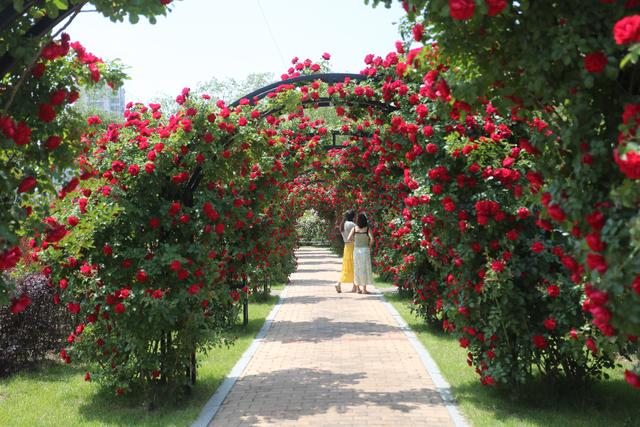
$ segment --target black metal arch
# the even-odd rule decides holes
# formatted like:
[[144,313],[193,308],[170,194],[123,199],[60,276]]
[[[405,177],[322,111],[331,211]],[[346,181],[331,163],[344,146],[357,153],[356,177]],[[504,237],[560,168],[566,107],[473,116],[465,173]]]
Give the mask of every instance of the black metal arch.
[[[32,26],[28,29],[24,35],[25,39],[37,39],[42,37],[50,31],[59,23],[74,13],[78,12],[87,2],[83,0],[74,5],[70,5],[66,10],[62,10],[55,18],[44,16],[34,21]],[[44,2],[41,0],[27,0],[23,6],[23,12],[16,11],[13,2],[7,2],[4,8],[0,10],[0,32],[5,30],[13,23],[17,20],[22,18],[32,6],[42,6]],[[0,58],[0,77],[3,76],[14,67],[16,60],[10,52],[5,52]]]
[[242,99],[248,99],[251,103],[255,105],[257,101],[265,97],[283,85],[290,84],[299,84],[310,83],[319,80],[328,83],[339,83],[344,82],[346,78],[358,81],[365,80],[369,77],[360,74],[348,73],[318,73],[314,74],[304,75],[283,80],[262,87],[231,103],[230,107],[237,107]]

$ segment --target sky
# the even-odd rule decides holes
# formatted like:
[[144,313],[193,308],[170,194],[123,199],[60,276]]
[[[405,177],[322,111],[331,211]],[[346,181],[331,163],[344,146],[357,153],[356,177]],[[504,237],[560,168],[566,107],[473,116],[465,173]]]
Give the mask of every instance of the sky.
[[253,72],[271,72],[278,76],[287,70],[294,56],[319,60],[324,51],[330,53],[332,70],[336,72],[357,72],[364,68],[363,58],[369,53],[383,55],[394,49],[394,42],[400,38],[396,23],[404,13],[397,1],[390,10],[380,4],[376,9],[360,0],[176,0],[170,6],[172,10],[167,17],[160,17],[154,26],[143,19],[134,25],[128,23],[113,23],[97,13],[81,13],[66,30],[74,41],[80,41],[89,51],[106,60],[118,58],[131,68],[127,71],[132,80],[125,83],[126,100],[148,102],[160,95],[177,95],[183,87],[193,87],[199,82],[208,80],[212,77],[241,79]]

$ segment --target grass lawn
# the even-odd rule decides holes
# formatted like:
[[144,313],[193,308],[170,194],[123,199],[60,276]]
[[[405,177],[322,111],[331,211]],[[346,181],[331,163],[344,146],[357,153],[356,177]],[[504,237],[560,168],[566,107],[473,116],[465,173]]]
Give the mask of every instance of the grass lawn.
[[238,338],[231,347],[218,348],[199,358],[200,363],[197,382],[189,399],[178,401],[169,399],[167,404],[151,411],[135,400],[116,396],[100,389],[99,384],[84,382],[84,368],[52,362],[32,372],[22,372],[7,379],[0,380],[0,426],[188,426],[196,419],[200,411],[250,344],[277,300],[277,297],[271,297],[267,302],[251,302],[249,310],[250,320],[247,330],[238,325],[237,332]]
[[624,370],[619,368],[609,371],[611,380],[596,383],[589,387],[573,384],[558,384],[554,386],[538,382],[526,386],[517,394],[510,391],[486,387],[481,385],[473,369],[466,364],[466,351],[460,347],[455,339],[426,324],[410,312],[407,299],[399,297],[396,292],[385,293],[385,298],[394,306],[416,334],[438,365],[442,373],[452,387],[455,396],[466,419],[476,426],[528,426],[561,427],[573,426],[586,427],[595,427],[640,426],[640,392],[627,385],[623,378]]

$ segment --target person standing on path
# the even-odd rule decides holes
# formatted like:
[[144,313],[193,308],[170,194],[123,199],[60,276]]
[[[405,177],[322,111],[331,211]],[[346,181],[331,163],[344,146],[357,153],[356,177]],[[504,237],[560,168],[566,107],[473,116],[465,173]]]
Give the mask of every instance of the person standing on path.
[[[356,225],[353,221],[355,218],[355,210],[349,210],[344,213],[340,226],[340,230],[344,243],[342,270],[341,276],[335,288],[338,293],[342,293],[341,284],[344,283],[353,283],[354,281],[354,268],[353,259],[354,247],[353,238],[349,239],[350,234]],[[356,291],[355,283],[353,286],[352,292]]]
[[366,287],[373,284],[373,280],[371,258],[371,248],[374,241],[373,236],[368,225],[367,216],[363,213],[359,213],[356,222],[356,227],[352,230],[347,239],[354,241],[353,257],[354,279],[354,285],[358,293],[370,294]]

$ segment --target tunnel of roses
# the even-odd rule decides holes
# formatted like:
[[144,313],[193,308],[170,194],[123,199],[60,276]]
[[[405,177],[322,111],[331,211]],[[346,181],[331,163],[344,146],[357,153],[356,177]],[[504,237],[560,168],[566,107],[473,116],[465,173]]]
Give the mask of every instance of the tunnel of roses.
[[[3,296],[17,316],[29,310],[29,296],[11,293],[14,278],[29,271],[45,275],[54,291],[52,303],[66,306],[77,323],[59,356],[68,363],[81,359],[94,367],[85,379],[100,381],[120,394],[134,390],[187,385],[194,353],[225,342],[246,285],[285,280],[295,269],[296,219],[311,207],[333,225],[344,210],[356,207],[373,219],[376,268],[381,275],[412,293],[414,307],[424,319],[457,336],[482,384],[515,387],[540,374],[546,377],[597,378],[621,356],[637,362],[640,327],[640,232],[637,139],[637,65],[640,24],[636,1],[594,1],[592,6],[576,8],[577,2],[477,0],[404,1],[407,18],[402,27],[403,39],[385,56],[367,55],[361,75],[327,80],[329,54],[319,62],[294,60],[280,83],[231,105],[185,89],[176,97],[177,112],[168,114],[158,105],[128,104],[122,123],[103,123],[99,117],[90,117],[87,130],[71,107],[80,85],[105,82],[116,87],[124,78],[120,65],[103,61],[63,34],[54,39],[31,36],[32,49],[15,50],[26,36],[21,26],[57,19],[51,10],[35,15],[36,1],[16,7],[15,24],[3,26],[9,46],[0,61],[8,90],[2,91],[2,217],[0,263]],[[91,2],[111,19],[165,14],[169,1]],[[64,2],[58,16],[71,16],[86,2]],[[630,386],[640,387],[637,364],[625,374]],[[327,230],[339,250],[336,230]]]

